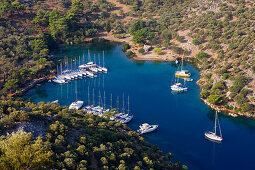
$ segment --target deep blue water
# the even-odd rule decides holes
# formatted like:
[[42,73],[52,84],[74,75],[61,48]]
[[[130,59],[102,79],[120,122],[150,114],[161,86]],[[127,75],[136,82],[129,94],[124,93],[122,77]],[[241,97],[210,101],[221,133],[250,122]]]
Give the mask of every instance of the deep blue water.
[[72,101],[76,100],[75,89],[77,85],[77,98],[88,103],[88,85],[90,90],[90,102],[92,102],[92,90],[94,87],[95,97],[95,102],[98,103],[99,89],[102,96],[105,90],[106,96],[106,104],[110,106],[110,95],[112,92],[113,98],[113,106],[116,107],[116,100],[118,95],[120,99],[120,103],[122,103],[122,95],[125,94],[125,105],[127,105],[127,96],[130,95],[130,110],[134,115],[134,119],[127,125],[136,131],[139,125],[146,122],[152,124],[159,124],[159,129],[155,132],[144,136],[146,140],[159,146],[165,152],[171,152],[174,156],[173,160],[179,160],[183,164],[187,165],[191,169],[204,169],[208,170],[219,169],[255,169],[254,160],[255,146],[254,148],[255,136],[255,121],[242,118],[233,118],[219,114],[224,141],[220,145],[209,141],[204,138],[204,132],[212,129],[215,111],[213,111],[201,101],[199,95],[200,89],[195,83],[199,78],[199,72],[189,64],[185,64],[184,68],[190,70],[192,77],[196,81],[187,83],[190,91],[178,94],[172,94],[169,87],[176,69],[176,65],[172,62],[134,62],[127,58],[121,50],[121,46],[108,44],[103,46],[99,45],[88,46],[63,46],[56,55],[59,57],[67,57],[72,58],[84,55],[87,61],[87,51],[88,47],[92,56],[100,54],[102,58],[103,49],[105,53],[105,64],[109,70],[108,74],[101,74],[96,78],[92,79],[86,78],[75,80],[67,84],[59,85],[52,83],[46,83],[31,90],[26,94],[25,98],[29,98],[36,102],[43,101],[48,102],[58,99],[61,105],[69,105]]

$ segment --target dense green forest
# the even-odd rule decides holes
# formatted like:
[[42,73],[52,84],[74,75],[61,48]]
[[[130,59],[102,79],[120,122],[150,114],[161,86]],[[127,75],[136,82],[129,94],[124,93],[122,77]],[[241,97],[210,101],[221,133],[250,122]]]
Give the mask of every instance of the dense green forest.
[[[171,154],[165,154],[156,146],[145,142],[143,137],[139,136],[136,132],[132,131],[124,124],[114,121],[110,121],[94,115],[86,113],[80,110],[76,111],[50,103],[45,103],[41,102],[37,104],[17,100],[13,101],[10,100],[6,101],[2,100],[0,103],[0,113],[1,117],[0,126],[0,130],[2,135],[0,139],[0,169],[55,169],[116,169],[120,170],[129,169],[133,169],[137,170],[142,169],[186,169],[185,165],[181,166],[179,162],[173,163],[170,162]],[[45,135],[37,137],[35,132],[29,133],[22,131],[5,136],[2,134],[11,133],[16,126],[28,123],[30,128],[35,127]],[[43,124],[38,128],[37,124]]]

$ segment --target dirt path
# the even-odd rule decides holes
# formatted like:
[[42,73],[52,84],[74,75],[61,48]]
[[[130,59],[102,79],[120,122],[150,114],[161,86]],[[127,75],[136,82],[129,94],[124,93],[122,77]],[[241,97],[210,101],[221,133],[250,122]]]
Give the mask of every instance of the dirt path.
[[106,1],[112,3],[116,5],[116,9],[114,10],[118,10],[118,12],[121,10],[123,10],[124,13],[128,13],[130,10],[130,6],[128,5],[119,3],[117,0],[108,0]]

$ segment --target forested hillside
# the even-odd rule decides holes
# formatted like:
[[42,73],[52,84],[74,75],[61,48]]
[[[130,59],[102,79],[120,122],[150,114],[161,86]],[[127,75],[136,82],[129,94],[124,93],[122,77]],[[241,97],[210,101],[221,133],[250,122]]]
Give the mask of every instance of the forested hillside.
[[93,115],[80,110],[76,112],[67,108],[63,108],[55,104],[39,102],[37,105],[30,102],[18,101],[12,101],[0,101],[0,114],[1,118],[0,125],[0,131],[1,135],[0,142],[0,169],[68,169],[117,169],[121,170],[128,169],[149,169],[151,168],[160,170],[165,169],[180,169],[187,166],[181,166],[178,162],[172,163],[169,161],[172,156],[171,154],[164,154],[159,148],[144,141],[144,138],[140,136],[135,132],[130,130],[127,126],[115,121],[110,121]]

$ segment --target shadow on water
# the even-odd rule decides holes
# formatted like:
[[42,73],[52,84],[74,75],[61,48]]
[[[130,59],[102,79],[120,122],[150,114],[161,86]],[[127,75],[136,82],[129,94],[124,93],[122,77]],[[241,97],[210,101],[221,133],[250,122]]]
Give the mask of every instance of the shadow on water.
[[[223,119],[227,119],[231,120],[231,122],[235,123],[237,125],[241,125],[246,126],[254,130],[255,128],[255,120],[243,117],[233,117],[225,114],[221,112],[218,115],[218,116],[220,120]],[[214,122],[215,116],[215,110],[210,110],[207,114],[208,119],[213,122]]]
[[155,65],[159,65],[164,62],[158,61],[153,61],[153,64]]
[[180,65],[175,63],[175,62],[171,62],[169,63],[171,67],[179,68],[177,67]]
[[146,63],[143,61],[137,61],[134,63],[138,66],[142,66]]
[[48,95],[45,88],[38,87],[36,88],[35,89],[35,93],[39,96],[37,97],[43,98],[47,98],[48,96]]

